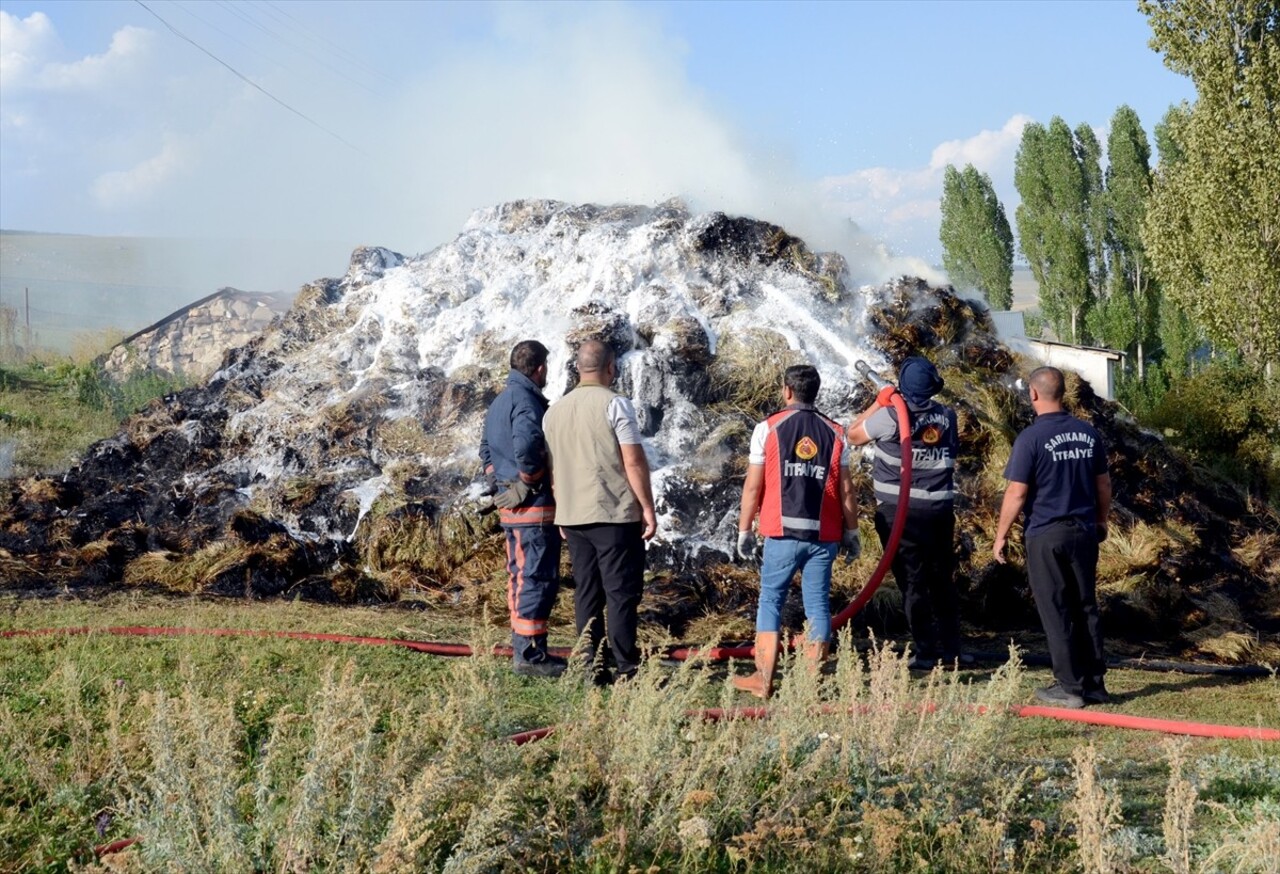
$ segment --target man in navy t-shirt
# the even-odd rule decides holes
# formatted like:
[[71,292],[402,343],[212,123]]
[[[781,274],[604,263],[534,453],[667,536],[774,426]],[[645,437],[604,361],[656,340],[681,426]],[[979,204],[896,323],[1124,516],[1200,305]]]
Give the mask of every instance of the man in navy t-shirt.
[[1105,540],[1112,493],[1105,446],[1099,433],[1091,426],[1067,413],[1063,408],[1064,376],[1056,367],[1040,367],[1029,376],[1030,398],[1038,418],[1017,437],[1004,473],[1007,483],[992,554],[1002,564],[1009,530],[1024,509],[1026,513],[1024,532],[1029,580],[1048,643],[1055,683],[1035,692],[1039,701],[1071,709],[1109,701],[1104,684],[1105,663],[1096,594],[1097,545]]

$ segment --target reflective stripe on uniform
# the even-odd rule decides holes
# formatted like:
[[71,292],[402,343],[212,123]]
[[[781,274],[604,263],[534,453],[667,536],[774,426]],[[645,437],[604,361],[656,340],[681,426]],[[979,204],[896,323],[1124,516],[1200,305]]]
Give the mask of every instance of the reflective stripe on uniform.
[[[931,470],[954,469],[954,458],[948,457],[931,459],[927,458],[919,459],[913,456],[912,464],[913,470]],[[901,468],[901,458],[887,452],[877,445],[875,449],[875,458],[894,468]]]
[[556,510],[554,505],[548,506],[534,506],[500,510],[500,523],[504,525],[520,526],[525,525],[550,525],[554,523]]
[[[908,493],[911,500],[934,501],[954,501],[955,493],[954,489],[931,491],[912,488]],[[874,491],[879,495],[896,500],[900,492],[899,484],[890,484],[879,481],[873,481]]]
[[526,619],[512,615],[511,622],[512,631],[517,634],[526,637],[536,637],[546,634],[548,629],[548,620]]
[[784,528],[789,528],[795,530],[807,530],[816,531],[820,530],[820,521],[816,519],[811,519],[798,517],[782,516],[781,521]]

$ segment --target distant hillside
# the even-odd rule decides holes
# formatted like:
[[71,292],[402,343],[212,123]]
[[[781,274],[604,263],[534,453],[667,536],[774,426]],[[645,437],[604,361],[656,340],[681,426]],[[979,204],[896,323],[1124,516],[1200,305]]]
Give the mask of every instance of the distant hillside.
[[62,353],[70,352],[77,337],[90,333],[131,334],[226,285],[258,291],[291,293],[311,279],[340,271],[354,246],[334,243],[209,240],[90,236],[10,230],[0,231],[0,305],[17,311],[18,337],[22,340],[29,316],[32,346]]
[[1038,286],[1029,268],[1025,267],[1014,267],[1012,282],[1013,300],[1013,310],[1020,311],[1038,308]]

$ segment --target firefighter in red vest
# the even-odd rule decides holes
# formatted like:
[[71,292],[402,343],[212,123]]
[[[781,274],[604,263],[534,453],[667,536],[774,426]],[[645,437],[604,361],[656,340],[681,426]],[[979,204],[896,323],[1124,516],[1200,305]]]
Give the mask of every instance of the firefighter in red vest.
[[816,670],[828,652],[831,629],[829,597],[833,560],[842,547],[850,560],[858,554],[857,502],[846,457],[846,443],[842,427],[815,410],[814,404],[820,385],[820,375],[811,365],[795,365],[785,371],[782,395],[785,408],[757,425],[751,439],[749,466],[741,503],[737,549],[740,559],[753,560],[756,543],[751,524],[759,514],[759,533],[764,539],[761,589],[756,620],[755,661],[757,670],[750,676],[733,678],[734,687],[765,699],[771,696],[778,654],[781,611],[791,580],[799,570],[808,635],[804,656]]

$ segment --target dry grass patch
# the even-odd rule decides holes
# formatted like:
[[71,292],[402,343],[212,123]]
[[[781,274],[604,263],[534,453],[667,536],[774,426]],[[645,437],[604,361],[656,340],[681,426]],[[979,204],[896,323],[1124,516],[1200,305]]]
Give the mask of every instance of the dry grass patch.
[[1242,538],[1232,549],[1232,554],[1249,570],[1270,580],[1275,584],[1280,584],[1280,534],[1267,531],[1254,531]]
[[428,431],[421,420],[414,416],[405,416],[394,419],[385,419],[379,422],[374,433],[375,445],[390,456],[426,456],[432,454],[432,449],[439,443]]
[[1242,632],[1238,624],[1229,622],[1213,622],[1188,633],[1187,637],[1198,651],[1224,662],[1238,664],[1258,664],[1280,666],[1280,643],[1264,638],[1256,631]]
[[776,332],[760,328],[752,328],[735,334],[729,334],[720,338],[716,355],[709,369],[713,393],[722,409],[744,413],[752,421],[759,421],[779,405],[784,373],[789,366],[807,362],[800,351],[791,349],[785,337]]
[[1107,540],[1100,545],[1097,573],[1098,584],[1105,589],[1109,585],[1134,577],[1139,577],[1158,568],[1161,561],[1175,545],[1175,540],[1161,527],[1138,521],[1128,528],[1117,527],[1108,532]]
[[486,583],[504,572],[506,562],[505,543],[493,514],[485,517],[463,512],[452,512],[433,519],[424,513],[406,507],[398,512],[371,514],[363,521],[358,539],[364,565],[374,578],[393,577],[401,581],[412,579],[414,589],[464,593],[478,582]]
[[185,593],[197,593],[234,568],[245,565],[257,550],[239,540],[227,539],[210,544],[188,555],[164,551],[147,552],[127,564],[124,573],[124,583],[128,586],[154,586],[171,591]]
[[726,641],[746,641],[754,639],[755,625],[753,618],[744,615],[707,611],[691,620],[686,626],[683,637],[689,641],[695,641],[702,645],[708,645],[709,641],[719,640]]

